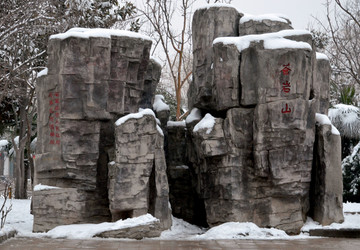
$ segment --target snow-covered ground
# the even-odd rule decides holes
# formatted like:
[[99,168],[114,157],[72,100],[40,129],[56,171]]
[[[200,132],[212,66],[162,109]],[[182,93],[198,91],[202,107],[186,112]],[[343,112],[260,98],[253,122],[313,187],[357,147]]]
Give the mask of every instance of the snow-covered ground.
[[[334,223],[329,226],[322,226],[315,222],[309,218],[304,226],[300,235],[294,236],[287,235],[284,231],[272,228],[260,228],[254,224],[249,222],[244,223],[234,222],[225,223],[216,227],[206,230],[190,224],[180,219],[173,217],[173,224],[171,229],[164,231],[158,239],[167,240],[177,239],[188,240],[233,239],[284,239],[288,240],[293,239],[306,238],[310,237],[308,233],[310,229],[319,228],[331,228],[335,229],[344,228],[360,228],[360,203],[344,203],[344,215],[345,219],[344,223]],[[129,219],[112,223],[70,225],[57,227],[46,233],[32,233],[33,217],[30,213],[30,200],[12,200],[12,209],[7,218],[5,226],[0,232],[0,236],[5,233],[13,229],[17,230],[19,236],[30,237],[70,238],[87,239],[98,233],[109,230],[149,223],[156,219],[149,214],[136,218]],[[0,205],[3,202],[3,198],[0,198]],[[5,206],[10,205],[9,200]]]

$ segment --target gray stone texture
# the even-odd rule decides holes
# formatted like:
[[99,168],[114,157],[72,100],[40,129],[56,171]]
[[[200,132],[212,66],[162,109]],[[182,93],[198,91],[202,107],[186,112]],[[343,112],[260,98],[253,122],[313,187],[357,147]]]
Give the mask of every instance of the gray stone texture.
[[328,60],[319,58],[321,59],[316,60],[315,66],[314,77],[314,86],[313,95],[316,100],[318,100],[318,102],[316,106],[316,112],[319,113],[328,115],[330,91],[330,85],[329,87],[331,68],[330,63]]
[[184,126],[167,126],[167,145],[166,152],[167,174],[169,182],[169,198],[173,215],[178,218],[181,218],[189,223],[205,227],[207,226],[206,217],[206,213],[203,201],[196,190],[198,184],[197,175],[191,163],[188,159],[192,149],[192,144],[188,142],[190,140],[188,131],[184,124]]
[[159,65],[149,59],[149,53],[152,42],[148,39],[122,35],[112,35],[108,37],[98,37],[68,36],[64,39],[54,38],[50,39],[48,47],[48,74],[38,78],[37,85],[38,115],[37,126],[38,138],[36,152],[35,185],[40,183],[46,185],[62,188],[55,191],[35,191],[33,196],[34,202],[34,231],[47,231],[58,225],[76,223],[85,223],[102,222],[111,220],[109,205],[107,184],[108,180],[108,163],[115,159],[115,148],[114,124],[115,120],[122,116],[131,112],[137,112],[141,105],[148,106],[152,102],[155,88],[159,80],[160,70]]
[[168,229],[171,225],[171,210],[169,209],[168,186],[168,181],[166,173],[166,167],[165,154],[163,149],[164,139],[158,130],[155,117],[151,115],[145,115],[138,119],[132,118],[115,128],[115,162],[109,164],[109,193],[110,209],[113,221],[129,217],[134,217],[149,213],[159,219],[163,229]]
[[147,71],[146,71],[144,84],[143,93],[142,97],[140,101],[140,107],[143,108],[152,108],[152,105],[154,101],[155,92],[157,87],[158,82],[160,81],[161,71],[161,65],[155,61],[156,60],[151,59],[147,67]]
[[239,34],[240,36],[256,34],[262,34],[276,32],[283,30],[289,29],[293,29],[290,20],[284,18],[280,18],[284,20],[282,21],[274,20],[270,18],[263,18],[260,20],[250,18],[245,21],[240,20],[239,29]]
[[238,32],[239,20],[242,15],[234,7],[211,7],[196,10],[193,17],[192,27],[193,39],[193,76],[194,80],[190,86],[190,91],[188,92],[189,108],[196,107],[207,109],[212,109],[216,108],[215,101],[212,94],[213,82],[212,83],[213,74],[212,69],[214,65],[214,54],[212,46],[213,40],[218,37],[233,36],[237,36]]
[[329,225],[334,222],[341,223],[344,221],[343,212],[343,201],[342,197],[343,191],[343,186],[338,177],[342,175],[341,164],[341,155],[337,152],[341,151],[341,138],[339,134],[333,134],[331,125],[322,125],[316,124],[316,136],[314,153],[314,162],[312,178],[312,188],[311,199],[312,197],[311,206],[311,214],[314,220],[317,221],[323,225]]
[[131,227],[127,227],[122,229],[106,231],[95,235],[94,237],[109,238],[118,238],[135,239],[140,240],[144,238],[149,238],[158,237],[160,236],[163,229],[161,226],[160,222],[157,221],[149,224]]
[[[211,24],[218,18],[223,19],[224,10],[221,6],[195,11],[193,22],[194,60],[194,79],[188,94],[190,107],[194,106],[200,108],[203,114],[209,112],[216,118],[211,133],[204,129],[193,132],[194,123],[187,127],[189,133],[187,159],[195,174],[196,184],[194,188],[204,202],[207,223],[212,226],[231,221],[251,221],[262,227],[276,227],[292,234],[298,233],[310,212],[310,200],[313,160],[313,154],[325,155],[335,141],[328,139],[324,140],[323,146],[314,148],[315,136],[315,113],[324,111],[328,105],[329,71],[328,63],[324,60],[316,60],[315,50],[310,33],[298,32],[281,33],[288,40],[307,43],[311,46],[266,48],[264,38],[260,36],[240,51],[235,43],[227,42],[219,42],[212,44],[213,39],[220,36],[212,36],[213,32],[199,32],[212,28]],[[243,35],[275,32],[285,29],[291,29],[291,23],[266,20],[259,22],[245,22],[239,25],[239,33]],[[335,215],[324,215],[329,218],[326,223],[338,221],[342,210],[332,197],[312,201],[311,206],[317,207],[322,211],[330,211],[333,207]],[[338,198],[339,190],[331,190],[322,185],[323,197],[329,196]],[[341,172],[333,172],[325,177],[342,184]],[[322,165],[332,169],[341,166],[338,161],[330,162],[325,158]],[[242,14],[230,12],[225,19],[234,20]],[[339,148],[333,147],[331,153],[335,159],[340,156]],[[222,36],[238,36],[229,34]]]

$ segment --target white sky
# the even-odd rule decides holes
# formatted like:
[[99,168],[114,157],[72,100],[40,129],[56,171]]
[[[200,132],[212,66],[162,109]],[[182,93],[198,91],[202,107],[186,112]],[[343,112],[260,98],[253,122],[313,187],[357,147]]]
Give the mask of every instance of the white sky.
[[[238,10],[244,13],[252,14],[256,15],[263,14],[275,13],[284,14],[290,18],[295,29],[306,29],[309,23],[315,24],[315,20],[310,16],[315,16],[323,20],[324,20],[326,10],[324,4],[326,0],[233,0],[231,4],[238,8]],[[196,0],[193,6],[194,10],[198,7],[206,4],[206,0]],[[142,6],[142,2],[147,0],[129,0],[135,3],[135,5],[139,7]],[[179,1],[179,5],[181,0],[171,0],[174,1]]]
[[[325,17],[326,10],[324,4],[326,0],[233,0],[231,4],[237,7],[240,12],[257,15],[261,14],[278,13],[284,14],[290,18],[295,29],[306,29],[309,23],[315,23],[314,18],[310,17],[313,15],[321,19]],[[196,0],[195,6],[203,5],[205,2],[205,0]]]

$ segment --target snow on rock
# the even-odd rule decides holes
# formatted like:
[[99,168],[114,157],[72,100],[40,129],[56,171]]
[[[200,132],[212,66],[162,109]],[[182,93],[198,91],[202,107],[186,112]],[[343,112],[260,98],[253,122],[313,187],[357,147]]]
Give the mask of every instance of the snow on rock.
[[240,20],[240,24],[251,21],[256,21],[261,22],[264,20],[268,20],[275,21],[279,22],[288,23],[289,18],[286,16],[282,14],[264,14],[260,15],[244,14],[244,15]]
[[318,52],[316,52],[316,59],[319,60],[325,60],[329,61],[329,59],[325,54]]
[[134,32],[122,30],[109,29],[97,28],[93,29],[85,28],[73,28],[66,31],[68,32],[52,35],[51,34],[50,39],[58,39],[62,40],[66,39],[70,37],[74,37],[87,39],[91,37],[96,37],[111,38],[111,36],[121,36],[135,38],[139,38],[145,40],[150,40],[151,42],[151,38],[147,36]]
[[167,127],[185,127],[186,125],[185,121],[168,121],[167,123]]
[[154,103],[153,105],[153,109],[157,112],[170,110],[169,104],[168,106],[165,102],[164,103],[165,99],[163,95],[155,95]]
[[248,48],[252,42],[257,42],[264,41],[264,48],[267,49],[303,49],[311,51],[312,49],[311,45],[305,42],[291,40],[284,37],[303,35],[310,34],[309,31],[303,30],[283,30],[278,32],[272,33],[253,35],[249,35],[237,37],[222,37],[216,38],[213,42],[213,44],[220,43],[227,45],[231,45],[231,44],[236,46],[239,52],[243,50]]
[[167,230],[162,232],[159,238],[162,239],[168,239],[166,240],[173,239],[187,239],[193,236],[198,235],[199,235],[205,232],[205,230],[201,228],[191,224],[183,220],[172,216],[172,224],[171,228]]
[[284,231],[272,228],[270,229],[264,228],[260,228],[253,223],[249,222],[242,222],[244,223],[236,222],[228,222],[212,228],[205,233],[196,237],[196,238],[201,239],[237,239],[244,238],[251,239],[270,238],[268,239],[275,238],[291,238]]
[[[360,203],[344,203],[343,205],[345,214],[344,215],[345,220],[343,224],[335,223],[328,226],[323,226],[309,218],[301,230],[304,234],[297,236],[289,236],[284,232],[280,230],[260,228],[252,223],[247,223],[231,222],[220,225],[207,231],[204,229],[188,223],[178,218],[172,217],[172,227],[168,230],[164,231],[158,239],[169,240],[179,239],[194,240],[234,239],[240,238],[247,239],[270,239],[279,238],[289,240],[303,238],[313,238],[306,234],[310,229],[321,228],[330,228],[334,229],[345,228],[360,228],[360,214],[348,214],[354,212],[360,212]],[[13,229],[17,230],[19,237],[34,237],[73,238],[84,238],[88,239],[92,238],[95,234],[106,231],[124,228],[132,226],[143,225],[158,220],[149,214],[134,218],[119,221],[112,223],[89,224],[60,226],[55,228],[47,233],[32,233],[33,221],[33,215],[30,214],[30,208],[31,200],[18,200],[15,199],[6,201],[6,207],[12,203],[12,209],[8,215],[4,229],[8,231]],[[5,200],[0,196],[0,205]]]
[[132,119],[139,119],[143,117],[145,115],[152,115],[155,119],[155,115],[154,112],[150,109],[146,108],[148,109],[142,109],[137,113],[132,113],[122,117],[118,119],[115,123],[116,126],[119,126],[127,121],[127,120]]
[[115,123],[116,126],[119,126],[127,121],[127,120],[132,119],[139,119],[143,117],[145,115],[151,115],[155,118],[157,122],[156,127],[159,133],[163,136],[164,136],[164,134],[161,128],[159,127],[158,122],[156,118],[155,114],[152,110],[147,108],[148,109],[139,109],[139,112],[137,113],[132,113],[122,117],[118,119]]
[[210,134],[215,124],[215,119],[211,114],[207,113],[203,119],[198,123],[196,125],[193,130],[193,132],[196,132],[203,129],[206,129],[206,134]]
[[327,115],[316,113],[316,122],[320,124],[321,125],[331,125],[332,128],[331,133],[335,135],[340,135],[340,133],[335,126],[333,126],[330,120]]
[[161,60],[155,57],[151,56],[150,59],[154,61],[156,63],[160,65],[160,66],[164,64],[160,61]]
[[185,121],[186,121],[187,125],[188,124],[194,121],[200,120],[202,119],[201,112],[198,108],[193,108],[190,113],[187,117]]
[[44,76],[48,74],[48,68],[46,68],[44,69],[37,74],[37,78],[42,77],[40,76]]
[[56,189],[60,189],[60,188],[55,186],[51,186],[39,184],[35,186],[34,187],[33,191],[40,191],[45,190]]
[[106,222],[98,224],[77,224],[58,226],[51,230],[46,234],[48,237],[55,238],[81,239],[91,238],[97,234],[108,231],[113,230],[117,230],[150,224],[154,222],[158,222],[159,220],[150,214],[146,214],[138,217],[130,218],[124,220],[120,220],[112,223]]

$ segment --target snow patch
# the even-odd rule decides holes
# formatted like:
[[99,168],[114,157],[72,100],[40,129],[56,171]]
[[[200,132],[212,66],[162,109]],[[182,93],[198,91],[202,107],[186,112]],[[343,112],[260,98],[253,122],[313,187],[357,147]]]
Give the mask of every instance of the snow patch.
[[319,224],[319,223],[308,217],[306,222],[302,228],[301,229],[302,232],[309,232],[309,230],[314,229],[321,229],[319,228],[328,229],[332,229],[351,228],[356,229],[360,228],[360,216],[356,214],[345,214],[344,217],[344,222],[342,223],[333,223],[327,226],[323,226]]
[[[146,115],[150,115],[157,119],[154,112],[150,109],[142,109],[140,108],[138,113],[132,113],[122,117],[118,119],[115,123],[116,126],[120,126],[121,125],[127,121],[131,119],[139,119]],[[160,125],[156,124],[157,131],[159,132],[161,136],[164,136],[164,134],[162,130],[159,126]]]
[[150,59],[154,61],[154,62],[160,66],[161,66],[164,64],[160,61],[161,60],[155,57],[151,56]]
[[187,125],[188,124],[194,121],[200,120],[202,119],[201,112],[198,108],[193,108],[190,113],[187,117],[185,121],[186,121]]
[[211,114],[207,113],[203,119],[198,123],[196,125],[193,130],[193,132],[198,132],[199,130],[206,129],[206,134],[210,134],[215,124],[215,119]]
[[120,126],[121,125],[127,121],[131,119],[139,119],[143,117],[145,115],[150,115],[154,117],[154,118],[156,117],[153,111],[152,110],[147,108],[148,109],[142,109],[137,113],[132,113],[122,117],[118,119],[115,123],[116,126]]
[[0,140],[0,150],[4,150],[2,149],[7,146],[9,143],[7,140]]
[[225,45],[235,45],[240,53],[243,50],[248,48],[252,42],[257,42],[264,41],[264,48],[272,50],[273,49],[303,49],[307,50],[312,51],[311,45],[305,42],[301,42],[288,39],[284,38],[286,37],[303,35],[310,34],[309,31],[303,30],[284,30],[279,32],[263,34],[255,35],[249,35],[237,37],[221,37],[217,38],[213,41],[213,45],[217,43],[222,43]]
[[168,121],[167,123],[167,127],[185,127],[186,125],[185,121]]
[[125,219],[126,220],[120,220],[116,222],[112,223],[106,222],[98,224],[77,224],[60,226],[56,227],[48,232],[47,235],[52,238],[59,238],[78,239],[82,239],[91,238],[97,234],[107,231],[113,230],[117,230],[139,226],[146,225],[160,221],[154,217],[150,214],[146,214],[138,217]]
[[37,74],[37,78],[44,76],[48,74],[48,68],[46,68],[42,70]]
[[[343,212],[346,213],[360,213],[360,203],[356,203],[346,202],[348,203],[343,203]],[[360,145],[359,143],[358,145]]]
[[261,22],[265,20],[277,21],[278,22],[288,23],[289,18],[282,14],[266,14],[258,15],[244,14],[244,16],[240,19],[240,23],[242,24],[246,22],[253,21]]
[[155,95],[155,97],[153,105],[153,109],[157,112],[170,110],[169,104],[168,106],[165,102],[164,103],[165,99],[163,95]]
[[236,222],[228,222],[212,228],[202,235],[197,236],[198,239],[239,239],[243,238],[250,239],[260,239],[265,237],[269,239],[274,238],[291,238],[283,231],[278,229],[270,228],[271,229],[264,228],[260,228],[253,223],[249,222],[242,222],[244,223]]
[[45,190],[58,189],[62,189],[60,188],[55,186],[51,186],[39,184],[35,186],[34,187],[33,191],[40,191]]
[[51,35],[49,39],[58,39],[62,40],[66,39],[70,37],[74,37],[88,39],[91,37],[96,37],[111,38],[111,36],[127,37],[134,38],[138,38],[140,39],[152,41],[150,37],[134,32],[123,30],[108,29],[98,28],[93,29],[85,28],[74,28],[70,29],[66,32],[53,35]]
[[325,60],[329,61],[329,59],[325,54],[318,52],[316,52],[316,59],[319,60]]
[[187,222],[183,220],[172,216],[172,224],[171,228],[167,230],[162,232],[159,238],[168,240],[171,239],[188,239],[193,236],[201,234],[205,232],[205,230],[198,227]]
[[335,126],[333,126],[330,120],[327,115],[316,113],[316,117],[315,118],[317,123],[319,123],[321,125],[331,125],[331,133],[335,135],[340,135],[340,133]]

